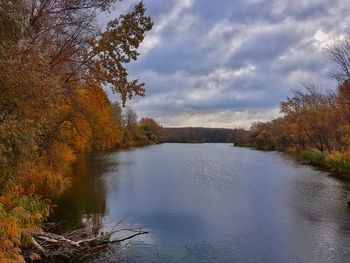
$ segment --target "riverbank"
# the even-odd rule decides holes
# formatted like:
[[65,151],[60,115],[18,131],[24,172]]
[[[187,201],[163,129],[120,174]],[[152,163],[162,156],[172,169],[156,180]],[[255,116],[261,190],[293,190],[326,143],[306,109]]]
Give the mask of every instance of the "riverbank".
[[319,169],[329,172],[331,176],[338,178],[343,180],[350,181],[350,161],[349,157],[350,157],[349,153],[333,152],[335,153],[323,153],[313,150],[308,150],[300,153],[295,154],[297,159],[304,164],[310,165]]

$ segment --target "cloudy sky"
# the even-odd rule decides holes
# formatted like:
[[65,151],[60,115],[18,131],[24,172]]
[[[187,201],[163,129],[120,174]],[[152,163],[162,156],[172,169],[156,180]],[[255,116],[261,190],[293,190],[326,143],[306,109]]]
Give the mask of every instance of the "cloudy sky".
[[[148,116],[156,119],[165,126],[192,126],[215,127],[249,127],[252,122],[269,120],[279,115],[279,102],[291,94],[291,90],[299,87],[301,82],[316,81],[326,88],[336,86],[327,76],[332,66],[327,60],[323,50],[324,46],[330,43],[333,37],[348,34],[350,24],[350,0],[214,0],[144,0],[148,13],[154,21],[154,28],[147,36],[140,50],[141,55],[138,61],[129,66],[131,78],[139,78],[146,83],[146,97],[134,99],[127,103],[136,110],[139,116]],[[137,1],[126,0],[120,8],[124,9]]]

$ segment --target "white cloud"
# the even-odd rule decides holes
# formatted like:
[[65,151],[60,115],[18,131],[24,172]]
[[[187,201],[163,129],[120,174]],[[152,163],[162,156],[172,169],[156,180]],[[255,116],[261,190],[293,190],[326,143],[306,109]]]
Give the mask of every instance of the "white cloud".
[[170,27],[174,27],[177,33],[186,31],[195,21],[195,17],[191,13],[190,11],[193,4],[193,0],[180,0],[182,1],[177,1],[169,13],[164,14],[160,17],[159,21],[156,21],[152,30],[145,38],[140,48],[141,53],[144,54],[148,53],[151,50],[159,45],[162,41],[162,34]]
[[253,122],[262,121],[267,121],[280,115],[278,107],[271,109],[254,109],[239,111],[232,110],[228,110],[209,112],[201,112],[191,113],[191,112],[180,114],[173,116],[171,115],[158,118],[158,121],[166,126],[171,127],[211,127],[234,128],[244,128],[248,129]]
[[[188,91],[186,89],[184,96],[190,100],[195,103],[205,103],[217,97],[221,97],[223,95],[228,95],[223,91],[229,89],[236,79],[243,76],[249,75],[256,67],[252,65],[248,65],[247,67],[241,68],[237,70],[228,68],[220,68],[211,73],[210,74],[198,77],[195,85],[199,87]],[[234,94],[236,99],[242,99],[244,95],[242,92],[237,92]]]

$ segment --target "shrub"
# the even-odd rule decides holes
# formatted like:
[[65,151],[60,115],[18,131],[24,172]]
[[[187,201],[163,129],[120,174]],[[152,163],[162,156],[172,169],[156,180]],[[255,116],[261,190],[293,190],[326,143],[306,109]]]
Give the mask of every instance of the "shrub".
[[344,153],[337,152],[327,155],[326,161],[327,165],[332,171],[337,172],[343,173],[348,172],[350,171],[350,161],[348,157],[349,155],[349,153]]
[[319,152],[313,151],[304,151],[302,154],[302,156],[303,160],[312,165],[319,166],[323,166],[325,163],[325,155]]
[[40,225],[44,219],[49,215],[49,203],[35,195],[28,196],[21,194],[17,187],[13,185],[6,194],[0,197],[0,233],[1,237],[0,244],[0,262],[24,262],[21,252],[20,247],[24,247],[31,244],[31,233],[34,232],[41,231]]

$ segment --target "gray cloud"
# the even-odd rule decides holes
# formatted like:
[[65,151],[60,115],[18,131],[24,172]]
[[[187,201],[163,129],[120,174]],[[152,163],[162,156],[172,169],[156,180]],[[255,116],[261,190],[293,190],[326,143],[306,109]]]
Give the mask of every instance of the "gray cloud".
[[140,49],[141,55],[138,61],[128,67],[132,77],[138,77],[146,83],[146,97],[135,99],[128,103],[136,109],[140,116],[151,116],[167,126],[187,126],[248,127],[252,121],[265,120],[278,116],[279,102],[284,99],[302,82],[314,80],[327,87],[336,86],[327,76],[331,66],[323,54],[323,47],[329,43],[332,37],[348,33],[350,24],[350,6],[347,0],[307,0],[301,1],[269,0],[173,0],[169,1],[155,0],[144,0],[145,4],[155,23],[154,28],[147,36]]

